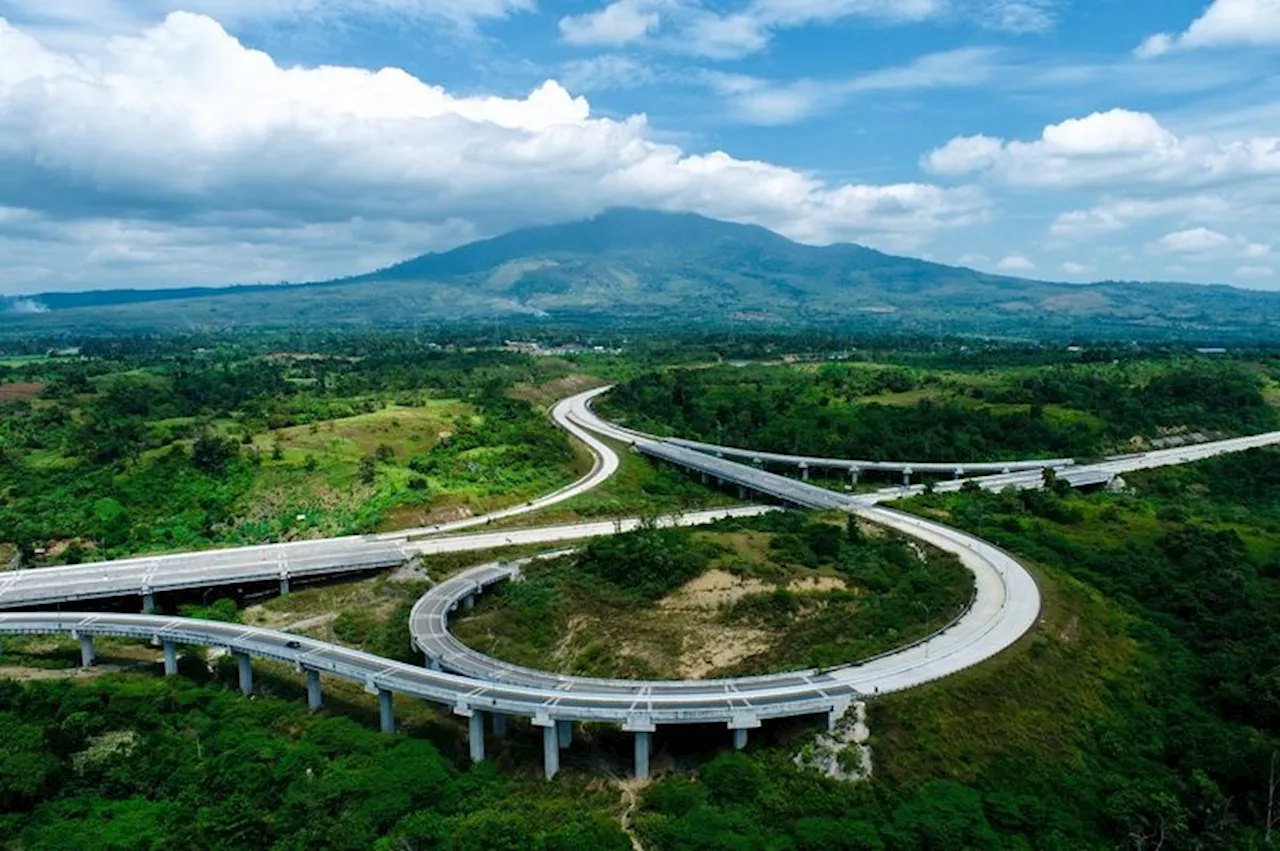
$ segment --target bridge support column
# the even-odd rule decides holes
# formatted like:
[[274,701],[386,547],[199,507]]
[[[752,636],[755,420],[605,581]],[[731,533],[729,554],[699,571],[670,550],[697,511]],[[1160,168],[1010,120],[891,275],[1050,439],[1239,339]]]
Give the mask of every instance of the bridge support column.
[[647,731],[638,731],[634,734],[635,740],[634,777],[639,780],[648,780],[650,775],[650,758],[652,733]]
[[566,749],[571,746],[573,727],[572,722],[567,720],[560,720],[556,722],[556,727],[558,740],[558,744],[561,749]]
[[552,724],[543,728],[544,750],[544,775],[547,780],[553,779],[559,771],[560,751],[556,726]]
[[743,485],[738,485],[738,496],[740,500],[746,501],[748,498],[748,493],[747,488]]
[[501,737],[506,735],[508,724],[508,718],[505,714],[499,713],[491,713],[491,721],[492,731],[495,737]]
[[910,469],[904,469],[903,472],[903,486],[910,486],[911,482],[911,478],[912,472]]
[[442,671],[442,664],[440,658],[427,654],[425,662],[425,667],[436,672]]
[[155,601],[153,592],[148,591],[142,594],[142,610],[143,614],[152,614],[155,610]]
[[953,475],[954,480],[960,480],[964,474],[964,470],[961,468],[956,468]]
[[706,486],[709,484],[710,478],[707,473],[703,472],[700,475],[702,485]]
[[747,747],[748,739],[748,730],[744,728],[738,728],[733,730],[733,745],[735,750],[743,750]]
[[475,594],[469,594],[463,600],[463,608],[468,611],[474,609],[475,603]]
[[473,763],[482,762],[485,758],[485,725],[484,712],[475,709],[469,719],[469,738],[470,758]]
[[850,474],[851,484],[855,486],[859,483],[860,471],[857,467],[849,469]]
[[81,654],[82,667],[89,667],[94,664],[95,658],[93,640],[92,636],[81,636],[79,639]]
[[253,675],[250,657],[246,654],[238,652],[234,654],[237,661],[239,678],[239,687],[243,695],[248,696],[253,692]]
[[319,671],[312,669],[306,670],[308,706],[310,711],[315,712],[319,710],[323,704],[323,696]]
[[279,582],[279,591],[281,596],[287,596],[290,592],[290,584],[288,576],[281,576]]
[[392,692],[384,689],[378,689],[380,729],[382,733],[388,735],[395,733],[396,727]]
[[802,462],[799,466],[802,481],[809,481],[810,475],[810,469],[808,465]]
[[166,677],[171,677],[176,675],[178,670],[177,665],[177,659],[176,646],[173,641],[163,641],[164,672]]

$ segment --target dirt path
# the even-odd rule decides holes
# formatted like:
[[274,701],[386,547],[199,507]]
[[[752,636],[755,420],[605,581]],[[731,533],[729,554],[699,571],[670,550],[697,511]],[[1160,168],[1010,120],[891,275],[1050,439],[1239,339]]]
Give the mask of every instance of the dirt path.
[[620,827],[628,837],[634,851],[646,851],[632,827],[632,819],[639,803],[639,794],[648,785],[648,781],[630,779],[619,781],[619,787],[625,808],[619,819]]
[[98,663],[88,668],[41,668],[13,665],[15,666],[0,665],[0,676],[21,681],[33,681],[70,679],[91,680],[109,674],[138,669],[149,666],[144,663],[126,665]]

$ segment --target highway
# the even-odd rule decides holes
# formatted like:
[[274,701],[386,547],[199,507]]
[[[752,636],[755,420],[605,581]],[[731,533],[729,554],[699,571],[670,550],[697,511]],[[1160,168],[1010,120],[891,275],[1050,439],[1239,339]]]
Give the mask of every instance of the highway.
[[[945,630],[923,642],[863,662],[832,669],[721,681],[645,682],[575,678],[508,665],[466,649],[448,634],[448,611],[485,586],[511,577],[511,566],[490,565],[441,584],[417,603],[410,623],[415,643],[437,667],[454,668],[462,674],[403,664],[304,637],[257,628],[161,616],[76,613],[0,613],[0,633],[69,635],[80,640],[86,664],[92,662],[94,636],[122,636],[149,640],[164,648],[166,674],[176,671],[174,648],[181,643],[222,647],[237,656],[242,690],[252,690],[251,656],[284,662],[307,674],[310,704],[320,705],[320,673],[352,679],[379,696],[383,730],[395,729],[393,694],[432,700],[468,717],[473,759],[483,759],[486,715],[499,730],[508,716],[523,716],[544,729],[544,768],[548,777],[558,771],[560,749],[570,745],[573,721],[606,721],[635,733],[637,776],[647,775],[651,733],[659,724],[713,722],[733,729],[735,746],[746,745],[746,732],[771,718],[824,713],[831,722],[860,697],[913,687],[957,672],[995,655],[1029,631],[1038,616],[1041,599],[1031,576],[1012,556],[968,534],[877,505],[920,492],[920,487],[888,488],[870,495],[840,493],[606,423],[592,413],[588,403],[607,387],[563,399],[553,410],[554,420],[584,442],[596,457],[591,471],[571,486],[532,503],[459,523],[471,526],[541,508],[580,494],[606,480],[619,467],[616,453],[591,434],[626,442],[647,455],[791,504],[848,511],[957,555],[976,576],[972,605]],[[163,556],[13,573],[0,578],[0,609],[136,594],[149,606],[156,591],[279,579],[285,591],[290,578],[376,569],[420,555],[572,541],[634,528],[638,519],[448,535],[463,526],[449,524],[397,533]],[[1096,483],[1124,473],[1280,443],[1280,432],[1117,458],[1057,472],[1068,483]],[[973,479],[983,488],[1039,487],[1044,477],[1039,469]],[[665,522],[693,523],[768,509],[748,508],[697,513]],[[960,487],[960,482],[942,482],[938,490]]]
[[630,692],[638,701],[655,695],[686,694],[693,690],[730,691],[741,696],[743,704],[735,716],[719,719],[731,725],[753,726],[752,697],[808,681],[817,700],[835,684],[861,694],[884,693],[909,688],[948,675],[983,660],[1012,643],[1033,625],[1039,610],[1039,595],[1030,574],[1010,555],[972,536],[910,515],[881,508],[863,508],[857,513],[866,519],[957,555],[975,575],[975,596],[971,606],[954,622],[926,642],[873,659],[836,668],[725,680],[650,681],[585,678],[526,668],[491,658],[462,644],[449,631],[449,614],[485,588],[517,577],[528,560],[480,565],[436,585],[417,601],[410,615],[410,631],[416,646],[427,656],[428,664],[484,681],[508,683],[574,694]]
[[636,774],[646,776],[652,732],[661,724],[720,723],[735,731],[735,743],[745,744],[745,732],[772,718],[824,713],[832,724],[855,699],[929,681],[981,661],[1014,641],[1033,624],[1040,604],[1032,579],[1013,558],[963,533],[883,509],[880,521],[955,553],[976,572],[978,593],[968,615],[929,642],[861,664],[824,672],[817,671],[726,681],[663,682],[660,689],[625,681],[596,681],[578,689],[559,682],[550,687],[478,679],[401,663],[302,636],[243,625],[151,615],[34,612],[0,614],[0,634],[65,635],[80,641],[85,664],[93,663],[93,637],[106,636],[142,639],[164,648],[166,673],[176,672],[174,647],[185,644],[223,648],[238,660],[241,690],[253,690],[250,657],[281,661],[307,674],[309,698],[314,709],[320,705],[320,673],[352,680],[379,697],[383,730],[395,729],[393,694],[436,702],[468,718],[473,758],[484,758],[485,715],[525,717],[544,730],[544,770],[549,777],[558,771],[560,749],[569,745],[572,722],[611,722],[636,734]]
[[940,473],[960,476],[988,472],[993,473],[1065,467],[1076,463],[1070,457],[1038,460],[1017,460],[993,462],[964,462],[877,461],[808,456],[763,452],[677,438],[664,438],[666,442],[702,452],[759,464],[771,463],[793,466],[806,471],[815,469],[840,470],[848,472],[869,470],[897,472],[909,474]]
[[590,471],[577,481],[557,491],[526,503],[479,516],[423,527],[402,530],[382,536],[389,539],[437,534],[457,531],[537,511],[574,498],[595,488],[613,476],[619,465],[618,456],[605,444],[570,418],[570,410],[577,404],[585,405],[611,387],[601,387],[561,400],[550,410],[553,422],[582,443],[592,455],[593,465]]
[[[438,537],[412,541],[384,536],[354,537],[198,552],[0,573],[0,609],[24,608],[88,600],[140,596],[144,611],[152,609],[156,592],[279,581],[287,594],[288,581],[348,574],[399,566],[415,556],[484,551],[512,546],[576,541],[633,530],[641,524],[639,517]],[[706,510],[657,519],[659,524],[700,525],[728,516],[748,516],[770,510],[764,506],[748,506],[739,508]]]

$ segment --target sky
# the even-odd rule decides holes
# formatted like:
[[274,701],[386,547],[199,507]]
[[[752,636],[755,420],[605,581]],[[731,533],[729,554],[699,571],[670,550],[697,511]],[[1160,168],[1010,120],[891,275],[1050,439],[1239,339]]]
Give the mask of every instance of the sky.
[[848,242],[983,270],[1058,281],[1137,280],[1213,282],[1280,291],[1280,0],[248,0],[0,0],[0,293],[318,280],[358,273],[523,226],[584,218],[616,205],[682,211],[765,226],[808,244]]

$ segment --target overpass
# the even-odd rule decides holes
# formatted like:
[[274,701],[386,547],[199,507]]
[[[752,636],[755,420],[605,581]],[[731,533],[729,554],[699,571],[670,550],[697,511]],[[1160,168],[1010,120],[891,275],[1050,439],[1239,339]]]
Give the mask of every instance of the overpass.
[[[859,664],[759,678],[653,683],[575,678],[511,666],[447,646],[447,609],[488,585],[511,577],[499,570],[451,587],[415,609],[414,640],[429,658],[428,667],[407,665],[305,637],[239,625],[148,615],[34,612],[0,614],[0,634],[62,634],[80,641],[83,662],[92,663],[94,637],[113,636],[148,640],[163,649],[166,673],[175,673],[177,644],[223,647],[237,659],[241,690],[253,689],[252,657],[282,662],[305,674],[312,708],[322,705],[321,675],[336,676],[359,683],[378,696],[382,729],[395,729],[394,694],[429,700],[468,718],[472,758],[483,759],[486,715],[498,731],[509,717],[524,717],[543,729],[545,773],[554,776],[574,722],[612,722],[635,734],[636,775],[647,775],[652,732],[662,724],[718,723],[734,731],[735,744],[745,743],[746,732],[773,718],[822,713],[831,721],[858,697],[917,686],[976,664],[1010,646],[1036,622],[1041,598],[1029,573],[1007,553],[966,533],[875,505],[920,492],[920,487],[889,488],[874,494],[843,494],[603,423],[589,410],[589,402],[606,387],[563,400],[556,408],[556,420],[564,426],[631,444],[643,453],[793,505],[850,511],[956,555],[975,574],[975,598],[962,617],[930,639]],[[604,522],[415,539],[408,533],[242,548],[19,573],[0,581],[0,607],[39,605],[137,593],[146,601],[159,588],[187,588],[209,583],[281,580],[282,591],[291,577],[341,572],[424,553],[491,549],[507,545],[575,540],[625,529],[625,522]],[[1280,443],[1280,432],[1119,458],[1058,474],[1081,481]],[[587,435],[597,463],[578,483],[535,503],[540,507],[572,497],[575,485],[595,486],[617,467],[616,455],[607,443]],[[981,487],[1038,487],[1044,475],[1037,469],[974,479]],[[451,530],[446,526],[411,531],[413,536]],[[433,670],[431,660],[437,666],[465,669],[463,674]],[[505,516],[535,509],[522,505]],[[938,489],[961,486],[959,482],[943,482]]]

